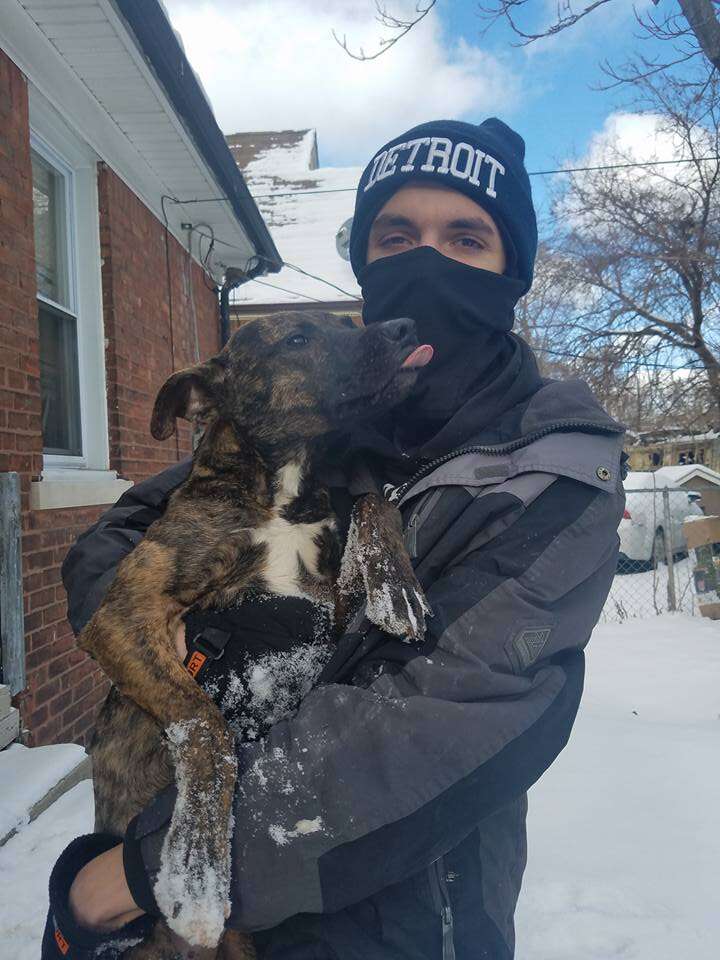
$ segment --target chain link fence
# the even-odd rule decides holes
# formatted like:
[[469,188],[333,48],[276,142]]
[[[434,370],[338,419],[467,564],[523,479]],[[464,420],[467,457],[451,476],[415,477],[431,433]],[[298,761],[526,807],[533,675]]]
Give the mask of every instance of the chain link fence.
[[698,517],[720,512],[716,505],[720,496],[720,488],[701,484],[691,488],[667,487],[628,489],[626,483],[626,510],[619,527],[620,553],[616,574],[600,620],[619,622],[627,619],[649,617],[672,611],[699,616],[696,592],[696,574],[692,551],[689,556],[682,524],[689,517]]

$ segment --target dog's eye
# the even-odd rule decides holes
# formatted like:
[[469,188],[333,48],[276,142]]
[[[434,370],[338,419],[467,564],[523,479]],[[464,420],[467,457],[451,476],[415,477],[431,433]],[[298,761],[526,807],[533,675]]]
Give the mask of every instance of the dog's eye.
[[309,339],[303,335],[297,334],[292,336],[291,336],[286,339],[286,344],[290,346],[303,346],[309,343]]

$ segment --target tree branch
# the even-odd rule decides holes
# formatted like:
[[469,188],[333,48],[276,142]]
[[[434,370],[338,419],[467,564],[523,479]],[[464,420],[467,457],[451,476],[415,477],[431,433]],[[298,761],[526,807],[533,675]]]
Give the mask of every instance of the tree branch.
[[375,19],[385,28],[396,31],[396,35],[388,38],[379,38],[380,49],[373,54],[366,54],[363,48],[359,46],[359,52],[355,53],[350,49],[345,35],[340,39],[333,28],[332,35],[335,40],[348,56],[359,61],[368,61],[376,59],[388,51],[429,14],[436,4],[438,0],[426,0],[425,4],[418,0],[415,10],[416,15],[406,20],[396,17],[389,12],[387,6],[379,0],[375,0],[376,14]]

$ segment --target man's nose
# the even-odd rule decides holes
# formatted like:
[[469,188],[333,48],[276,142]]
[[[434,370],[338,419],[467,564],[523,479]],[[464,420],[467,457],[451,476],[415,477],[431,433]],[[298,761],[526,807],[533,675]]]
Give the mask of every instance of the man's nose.
[[385,338],[393,342],[401,343],[407,340],[416,339],[415,322],[409,318],[398,318],[382,322],[378,326],[379,330]]

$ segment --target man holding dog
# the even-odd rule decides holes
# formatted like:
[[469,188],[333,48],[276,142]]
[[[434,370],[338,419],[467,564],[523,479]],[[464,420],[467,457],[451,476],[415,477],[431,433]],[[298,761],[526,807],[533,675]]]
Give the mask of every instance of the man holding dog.
[[[617,527],[623,508],[620,427],[600,409],[583,383],[542,381],[530,349],[511,333],[516,302],[531,286],[538,234],[521,138],[500,120],[476,125],[445,120],[424,124],[394,139],[373,157],[359,183],[350,244],[351,263],[363,290],[365,324],[402,316],[415,320],[419,340],[435,350],[411,395],[382,424],[369,424],[335,453],[327,474],[341,521],[355,495],[379,487],[401,507],[409,553],[434,613],[422,648],[394,640],[358,617],[295,716],[274,726],[263,741],[238,746],[241,781],[235,808],[233,907],[229,925],[254,932],[259,956],[279,960],[326,958],[374,960],[509,960],[514,954],[513,916],[525,862],[526,793],[567,742],[583,690],[583,649],[601,612],[616,567]],[[63,854],[53,874],[44,957],[60,956],[51,933],[59,923],[72,957],[119,956],[124,942],[145,930],[156,907],[152,888],[174,797],[168,790],[131,825],[122,845],[104,836],[84,838]],[[78,631],[97,607],[119,561],[133,548],[188,469],[182,464],[130,490],[72,550],[64,568],[71,622]],[[211,616],[232,634],[228,645],[243,643],[241,610]]]

